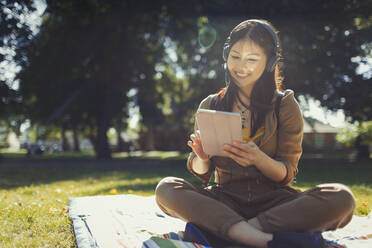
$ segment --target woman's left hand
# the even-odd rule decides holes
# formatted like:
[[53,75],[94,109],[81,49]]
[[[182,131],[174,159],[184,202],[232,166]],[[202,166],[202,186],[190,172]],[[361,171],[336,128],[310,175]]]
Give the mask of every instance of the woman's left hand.
[[263,153],[254,142],[244,143],[243,143],[239,141],[234,141],[233,144],[225,144],[224,147],[224,151],[226,155],[235,161],[240,165],[244,167],[246,167],[254,165],[260,160],[260,158],[263,154]]

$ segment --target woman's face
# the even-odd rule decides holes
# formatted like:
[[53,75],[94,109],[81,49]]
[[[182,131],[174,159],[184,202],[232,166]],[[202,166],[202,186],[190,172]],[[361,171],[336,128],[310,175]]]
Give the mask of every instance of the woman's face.
[[251,40],[246,38],[238,41],[231,47],[227,62],[228,69],[231,75],[240,88],[252,87],[264,72],[267,61],[267,57],[263,49]]

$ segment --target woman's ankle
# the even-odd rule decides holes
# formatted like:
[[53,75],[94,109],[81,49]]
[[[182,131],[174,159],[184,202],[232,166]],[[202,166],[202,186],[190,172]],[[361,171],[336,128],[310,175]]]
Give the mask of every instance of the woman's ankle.
[[231,226],[228,231],[227,234],[230,239],[236,242],[241,243],[247,245],[251,245],[259,247],[267,247],[267,243],[271,240],[273,239],[273,235],[269,233],[265,233],[255,227],[251,225],[246,221],[241,221]]

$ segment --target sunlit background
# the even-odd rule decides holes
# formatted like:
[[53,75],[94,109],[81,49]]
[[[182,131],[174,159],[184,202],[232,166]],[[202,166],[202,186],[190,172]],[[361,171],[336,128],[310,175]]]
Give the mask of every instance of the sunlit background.
[[[250,18],[268,18],[279,29],[285,58],[288,63],[285,72],[288,77],[286,87],[294,89],[305,118],[305,130],[304,147],[305,155],[319,154],[325,151],[355,155],[359,149],[368,150],[372,140],[371,129],[372,112],[371,105],[372,75],[371,36],[366,34],[371,31],[372,19],[365,6],[357,1],[332,1],[327,4],[320,1],[318,8],[303,1],[296,4],[288,2],[268,7],[266,1],[262,1],[262,6],[255,6],[238,0],[234,9],[228,1],[212,1],[208,4],[193,2],[195,9],[180,2],[162,1],[152,7],[131,4],[87,1],[83,4],[37,0],[31,4],[26,1],[12,2],[2,0],[1,5],[3,30],[1,47],[0,80],[5,91],[1,96],[0,144],[2,149],[32,153],[32,149],[43,149],[47,152],[59,152],[64,150],[85,151],[94,151],[97,157],[111,157],[111,152],[129,152],[137,150],[174,150],[187,152],[186,139],[193,126],[193,114],[200,100],[224,86],[221,53],[223,43],[230,29],[242,20]],[[275,9],[288,9],[288,13],[280,12]],[[35,6],[32,11],[26,7]],[[266,12],[261,9],[267,7]]]

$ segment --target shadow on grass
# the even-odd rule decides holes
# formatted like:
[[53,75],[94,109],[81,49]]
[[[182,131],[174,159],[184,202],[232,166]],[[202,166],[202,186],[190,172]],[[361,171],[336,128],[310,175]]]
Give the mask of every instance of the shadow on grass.
[[[148,158],[144,159],[136,158],[117,159],[109,160],[84,159],[72,159],[43,161],[32,161],[14,160],[0,166],[0,188],[7,189],[33,185],[47,184],[60,181],[73,180],[73,181],[93,179],[102,180],[133,180],[137,178],[145,179],[158,178],[169,176],[183,177],[193,183],[201,183],[186,170],[186,159],[170,159]],[[348,185],[365,185],[372,188],[372,164],[371,160],[357,163],[352,163],[342,160],[335,160],[313,159],[300,161],[297,179],[295,186],[300,187],[312,187],[320,183],[333,182],[342,183]],[[122,186],[122,190],[138,190],[143,191],[155,189],[156,184],[151,183],[142,185],[138,184],[133,186],[127,185]]]
[[350,186],[353,185],[366,185],[372,188],[372,161],[370,160],[361,161],[356,163],[352,163],[344,160],[338,160],[314,159],[310,160],[302,160],[299,165],[299,172],[296,178],[296,182],[295,186],[302,187],[312,187],[318,184],[323,183],[330,183],[335,182],[345,184]]
[[[90,161],[97,161],[93,152],[67,152],[45,153],[39,156],[34,155],[30,157],[26,156],[26,151],[14,152],[10,152],[0,148],[0,165],[2,161],[6,163],[12,162],[23,163],[36,163],[48,161],[56,162],[57,161],[76,161],[76,160],[89,162]],[[176,151],[135,151],[130,153],[126,152],[116,152],[112,153],[112,158],[121,160],[125,159],[128,160],[184,160],[188,158],[188,153],[183,153]]]
[[33,185],[47,184],[62,181],[70,180],[75,181],[93,179],[104,181],[117,180],[133,180],[137,178],[143,179],[162,178],[168,176],[174,176],[190,178],[193,176],[186,170],[186,160],[179,160],[147,159],[143,160],[139,159],[118,159],[106,161],[94,160],[88,161],[84,160],[66,161],[49,161],[51,162],[40,161],[37,163],[29,163],[23,164],[22,162],[0,166],[0,188],[5,189],[10,189]]

